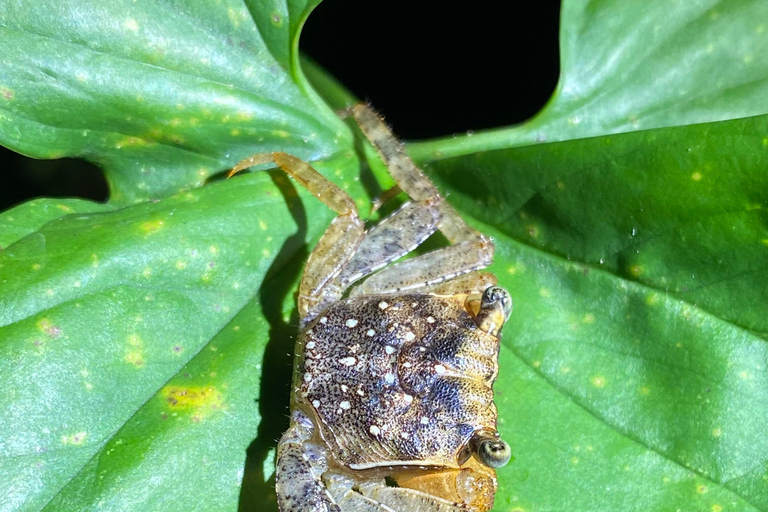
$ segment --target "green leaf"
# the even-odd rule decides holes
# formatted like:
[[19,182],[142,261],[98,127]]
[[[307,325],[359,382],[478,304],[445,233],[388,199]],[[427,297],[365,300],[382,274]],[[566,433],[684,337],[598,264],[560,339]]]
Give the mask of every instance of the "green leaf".
[[211,176],[232,167],[237,161],[256,153],[273,151],[276,147],[311,161],[332,155],[350,145],[348,131],[308,87],[298,67],[295,48],[300,27],[317,1],[262,2],[225,0],[221,2],[138,2],[123,0],[107,3],[96,0],[68,0],[61,2],[5,2],[0,11],[0,144],[35,158],[83,157],[103,167],[111,190],[110,201],[123,204],[154,198],[201,185]]
[[[174,508],[184,503],[207,503],[214,509],[231,507],[237,500],[247,446],[258,432],[260,392],[277,424],[285,404],[274,404],[285,396],[264,399],[259,383],[266,343],[279,343],[282,354],[288,352],[291,338],[271,339],[270,328],[288,322],[282,317],[294,309],[291,291],[303,258],[305,238],[315,239],[333,215],[303,190],[297,198],[293,184],[276,171],[271,185],[268,173],[257,173],[136,206],[100,213],[70,214],[48,223],[0,253],[0,340],[0,369],[6,377],[0,407],[4,412],[0,480],[6,484],[5,504],[29,510],[82,510],[108,502],[110,510],[129,509],[141,502],[147,511]],[[326,164],[321,170],[345,169],[340,184],[360,196],[353,179],[357,160],[350,152],[346,157]],[[283,366],[282,383],[289,381],[290,359]],[[263,283],[268,269],[277,277]]]
[[[330,220],[332,213],[277,172],[253,174],[219,182],[208,177],[254,152],[284,150],[310,160],[354,197],[362,212],[380,188],[369,174],[361,173],[348,131],[316,97],[297,66],[296,43],[301,24],[315,3],[291,2],[278,5],[188,2],[158,6],[124,1],[106,8],[97,2],[0,5],[0,141],[34,156],[81,155],[104,165],[113,193],[108,206],[83,201],[37,200],[0,214],[0,358],[5,385],[0,397],[0,508],[10,510],[167,510],[171,509],[274,510],[274,445],[286,423],[295,314],[294,291],[305,258]],[[516,308],[504,333],[497,392],[500,431],[513,447],[514,461],[500,471],[496,510],[745,510],[768,510],[768,348],[767,344],[768,262],[768,119],[766,106],[766,7],[760,2],[583,2],[565,0],[562,29],[563,74],[556,95],[539,117],[517,128],[410,146],[462,214],[497,243],[495,274],[513,294]],[[313,66],[307,76],[335,109],[351,101],[349,94]],[[234,123],[231,116],[248,109],[261,114]],[[115,147],[126,136],[144,141]]]

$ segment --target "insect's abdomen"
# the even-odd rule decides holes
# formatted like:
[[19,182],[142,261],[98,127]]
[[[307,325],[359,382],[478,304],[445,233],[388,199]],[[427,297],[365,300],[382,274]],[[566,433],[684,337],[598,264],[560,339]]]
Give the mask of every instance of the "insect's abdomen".
[[456,466],[456,455],[476,430],[486,427],[495,428],[497,414],[492,399],[492,384],[497,375],[498,340],[479,329],[463,306],[463,298],[415,294],[399,296],[387,295],[358,297],[337,303],[317,319],[303,335],[304,357],[300,364],[299,387],[296,399],[315,411],[323,438],[327,441],[333,457],[340,463],[355,469],[374,467],[379,461],[396,462],[418,461],[424,465]]

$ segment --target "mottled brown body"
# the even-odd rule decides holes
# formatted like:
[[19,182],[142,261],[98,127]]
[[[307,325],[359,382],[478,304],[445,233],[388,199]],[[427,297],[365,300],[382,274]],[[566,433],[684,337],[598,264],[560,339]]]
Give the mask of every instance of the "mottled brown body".
[[492,384],[497,374],[498,340],[479,329],[465,307],[465,296],[403,295],[380,295],[357,297],[336,303],[307,329],[298,347],[304,354],[299,364],[295,403],[302,403],[317,419],[320,432],[338,464],[354,469],[413,464],[438,467],[459,467],[459,457],[475,431],[496,425],[496,409],[493,403]]
[[[298,305],[301,323],[296,349],[290,425],[278,444],[276,476],[277,503],[282,512],[484,512],[492,508],[496,487],[496,469],[510,461],[510,449],[496,431],[497,410],[493,402],[492,385],[498,373],[499,334],[513,307],[508,292],[497,286],[494,275],[478,271],[491,263],[494,248],[491,240],[465,223],[411,160],[380,118],[365,105],[356,105],[348,110],[381,157],[400,189],[411,198],[384,220],[366,230],[353,200],[308,164],[285,153],[258,154],[238,164],[231,172],[273,161],[338,214],[308,258],[299,288]],[[451,245],[402,261],[395,261],[413,250],[439,229]]]

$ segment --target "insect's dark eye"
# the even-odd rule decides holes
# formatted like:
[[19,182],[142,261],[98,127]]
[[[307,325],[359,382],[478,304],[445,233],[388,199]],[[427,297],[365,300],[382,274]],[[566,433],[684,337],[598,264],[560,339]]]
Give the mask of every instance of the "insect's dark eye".
[[479,444],[477,454],[480,462],[487,466],[495,469],[502,467],[508,463],[511,458],[511,450],[508,444],[504,441],[500,439],[488,440],[484,441]]

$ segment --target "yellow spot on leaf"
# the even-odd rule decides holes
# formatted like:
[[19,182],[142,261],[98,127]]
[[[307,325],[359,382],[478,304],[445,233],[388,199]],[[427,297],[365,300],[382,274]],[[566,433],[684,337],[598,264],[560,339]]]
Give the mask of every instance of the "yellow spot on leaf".
[[121,149],[124,147],[133,147],[146,146],[147,142],[145,139],[137,137],[128,136],[123,138],[119,140],[115,143],[115,149]]
[[704,494],[708,492],[708,487],[702,484],[701,484],[696,487],[696,489],[697,493],[702,494]]
[[136,20],[132,18],[130,18],[124,22],[124,27],[130,30],[135,32],[138,31],[139,26]]
[[593,314],[589,313],[588,313],[584,316],[584,320],[583,318],[584,323],[590,324],[594,322],[595,318]]
[[541,289],[540,289],[539,293],[541,297],[550,297],[551,295],[550,291],[548,289],[544,288],[543,288]]
[[0,95],[3,99],[8,100],[9,100],[13,99],[15,95],[13,91],[12,90],[5,87],[0,87]]
[[212,246],[209,247],[209,251],[213,254],[216,254],[218,252],[218,248],[217,247],[212,245]]
[[127,341],[130,348],[127,351],[124,360],[129,363],[137,367],[143,366],[144,362],[144,354],[142,340],[137,334],[130,334]]
[[87,437],[87,432],[79,432],[72,434],[68,435],[64,435],[60,438],[62,443],[68,445],[82,445]]
[[721,428],[716,428],[712,430],[712,436],[717,438],[718,436],[719,438],[722,434],[722,432]]
[[125,357],[125,361],[137,367],[143,366],[144,362],[144,358],[143,351],[139,350],[132,350],[127,352]]
[[236,117],[237,121],[249,121],[253,119],[253,113],[248,111],[242,110],[237,112]]
[[62,204],[58,204],[57,207],[59,209],[67,213],[73,213],[74,211],[72,208],[66,205]]
[[659,295],[656,293],[650,293],[646,298],[646,303],[648,306],[652,306],[659,302]]
[[272,131],[272,134],[278,137],[284,138],[288,138],[290,135],[290,133],[286,131],[282,130],[276,130]]
[[176,386],[170,385],[165,387],[161,391],[161,395],[168,408],[174,411],[186,411],[191,413],[191,419],[196,422],[200,421],[213,411],[221,409],[223,405],[223,398],[220,392],[213,386]]
[[698,172],[696,172],[692,174],[691,178],[695,181],[700,181],[702,178],[702,174]]
[[181,270],[185,269],[187,265],[186,262],[180,260],[175,263],[175,267],[179,270]]
[[722,512],[723,508],[722,506],[718,504],[714,504],[711,508],[712,512]]
[[263,220],[260,219],[258,223],[260,229],[264,231],[267,230],[267,223]]
[[152,272],[152,270],[148,267],[142,271],[142,273],[143,277],[148,278],[151,276]]
[[33,264],[31,268],[34,270],[38,270],[42,268],[42,266],[40,264],[36,263],[34,264]]
[[642,273],[643,270],[641,265],[633,265],[630,269],[630,273],[635,277],[639,277]]
[[153,220],[144,222],[139,226],[141,230],[148,235],[156,232],[163,228],[164,220]]
[[640,388],[640,394],[646,396],[650,394],[650,387],[646,386],[644,386]]
[[37,328],[45,333],[49,336],[54,338],[58,338],[62,333],[61,328],[53,324],[50,320],[46,318],[41,318],[36,324]]
[[604,377],[599,375],[590,378],[590,382],[596,387],[598,388],[602,388],[604,387],[606,382]]

